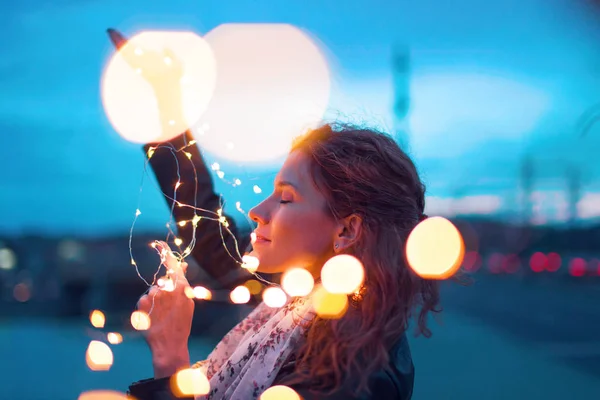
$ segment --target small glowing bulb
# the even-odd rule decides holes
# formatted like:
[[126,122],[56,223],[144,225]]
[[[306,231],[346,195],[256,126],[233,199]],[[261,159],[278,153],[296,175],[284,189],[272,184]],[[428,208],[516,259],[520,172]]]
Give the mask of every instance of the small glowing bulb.
[[249,270],[251,272],[255,272],[258,268],[260,263],[258,258],[254,256],[246,255],[245,254],[242,258],[242,268]]
[[140,215],[141,215],[141,211],[138,209],[136,209],[136,217]]
[[198,299],[205,300],[209,300],[213,297],[210,291],[204,287],[200,286],[197,286],[193,288],[193,293],[195,298]]
[[259,400],[302,400],[298,393],[291,388],[287,386],[281,385],[275,385],[277,386],[272,386],[262,393]]
[[184,289],[184,293],[186,296],[187,297],[191,299],[195,298],[194,291],[191,287],[187,286]]
[[131,265],[136,266],[137,265],[134,259],[132,257],[131,261]]
[[165,279],[161,288],[163,290],[169,292],[173,292],[175,288],[175,285],[172,279]]
[[262,289],[262,284],[256,280],[252,279],[247,281],[244,284],[252,295],[255,295],[260,293]]
[[291,296],[306,296],[311,292],[314,286],[314,279],[310,272],[303,268],[292,268],[285,272],[282,278],[282,288]]
[[175,190],[176,190],[181,186],[181,182],[179,181],[178,180],[175,186]]
[[238,304],[243,304],[247,303],[250,299],[250,293],[247,287],[243,286],[237,286],[230,294],[230,298],[233,303]]
[[116,391],[110,390],[90,390],[81,393],[77,399],[78,400],[128,400],[132,398],[122,393]]
[[238,186],[242,184],[240,183],[242,183],[240,179],[236,178],[234,181],[235,185],[239,185]]
[[254,185],[253,188],[254,193],[259,194],[263,191],[262,190],[258,185]]
[[177,372],[175,376],[175,381],[174,390],[176,397],[191,397],[205,395],[209,393],[210,389],[210,383],[208,379],[201,369],[195,368],[187,368]]
[[156,149],[155,147],[150,147],[148,150],[147,154],[148,158],[151,158],[153,155]]
[[188,157],[186,158],[190,159],[192,158],[192,154],[189,152],[184,152],[184,154]]
[[267,306],[274,308],[278,308],[283,306],[287,302],[287,297],[285,293],[280,288],[276,287],[268,287],[263,293],[263,300]]
[[183,240],[179,238],[175,238],[174,241],[174,242],[176,246],[180,246],[183,242]]
[[226,223],[226,218],[223,216],[219,218],[219,222],[222,223]]
[[350,294],[359,289],[363,282],[364,278],[364,268],[362,263],[357,258],[350,255],[341,254],[333,257],[326,262],[322,268],[321,273],[321,279],[325,288],[329,293],[338,294]]
[[218,172],[217,170],[217,176],[222,179],[224,176],[225,175],[224,172],[219,170]]
[[131,316],[130,321],[134,329],[142,331],[145,330],[149,329],[151,323],[149,315],[145,312],[141,311],[134,311]]
[[152,242],[151,244],[150,242],[150,246],[155,249],[157,245],[156,242]]
[[181,221],[177,224],[181,227],[184,227],[186,225],[187,221]]
[[197,141],[195,140],[191,140],[188,145],[191,146],[197,143]]
[[109,370],[113,363],[113,353],[108,345],[100,341],[92,340],[89,345],[86,352],[86,362],[89,368],[94,371],[105,371]]
[[211,165],[211,169],[216,171],[220,169],[220,165],[216,162]]
[[222,210],[220,207],[217,211],[217,215],[220,216],[222,216]]
[[99,310],[93,310],[90,314],[90,321],[93,326],[97,328],[103,328],[105,324],[105,316],[103,312]]
[[320,286],[314,293],[313,302],[313,306],[318,316],[324,319],[338,319],[344,315],[348,307],[348,298],[346,294],[337,294],[329,293],[324,287]]
[[112,344],[118,344],[122,343],[123,337],[122,339],[122,335],[116,332],[109,332],[107,335],[107,340]]
[[194,215],[193,219],[192,220],[192,224],[195,226],[197,226],[198,223],[201,219],[201,217],[197,215]]

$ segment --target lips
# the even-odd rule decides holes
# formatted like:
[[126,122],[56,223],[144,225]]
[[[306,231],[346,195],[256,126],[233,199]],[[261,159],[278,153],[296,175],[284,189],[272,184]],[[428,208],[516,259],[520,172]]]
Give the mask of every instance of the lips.
[[267,243],[271,241],[272,240],[270,240],[264,236],[255,232],[253,232],[253,235],[254,243]]

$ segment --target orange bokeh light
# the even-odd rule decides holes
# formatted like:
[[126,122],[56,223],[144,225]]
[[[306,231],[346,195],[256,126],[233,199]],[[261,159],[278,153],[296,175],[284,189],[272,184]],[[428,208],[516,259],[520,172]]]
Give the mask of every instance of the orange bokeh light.
[[[104,108],[109,120],[117,132],[126,140],[137,143],[162,142],[179,135],[197,122],[208,106],[214,90],[216,78],[216,65],[210,46],[199,36],[192,32],[175,32],[147,31],[133,36],[110,60],[104,72],[101,87],[101,94]],[[153,89],[156,84],[164,86],[160,92]],[[159,115],[159,103],[162,107]]]
[[211,47],[217,63],[218,73],[215,90],[211,101],[199,124],[193,130],[195,137],[202,148],[214,154],[231,160],[253,162],[274,161],[287,155],[293,139],[321,122],[329,103],[330,87],[330,75],[328,63],[318,42],[303,30],[288,24],[240,24],[221,24],[203,36]]
[[406,245],[406,257],[411,268],[420,276],[427,279],[446,279],[452,276],[459,268],[463,260],[465,250],[461,234],[455,226],[448,220],[442,217],[432,217],[424,220],[415,227],[409,236]]

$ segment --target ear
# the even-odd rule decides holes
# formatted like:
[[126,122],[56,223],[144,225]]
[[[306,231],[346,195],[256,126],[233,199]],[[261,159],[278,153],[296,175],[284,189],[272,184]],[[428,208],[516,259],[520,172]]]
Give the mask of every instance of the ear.
[[334,239],[334,253],[340,253],[354,245],[357,241],[361,233],[362,225],[362,218],[356,214],[352,214],[338,221],[338,225]]

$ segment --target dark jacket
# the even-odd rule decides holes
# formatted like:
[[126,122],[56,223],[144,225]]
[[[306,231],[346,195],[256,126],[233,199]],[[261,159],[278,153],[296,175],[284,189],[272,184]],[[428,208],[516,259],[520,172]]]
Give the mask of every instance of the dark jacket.
[[[178,179],[183,183],[177,191],[177,201],[215,212],[220,207],[219,196],[215,193],[211,175],[197,146],[190,146],[185,150],[192,154],[193,167],[187,156],[182,152],[173,152],[165,148],[158,148],[150,159],[150,164],[169,206],[173,210],[175,221],[192,219],[194,211],[190,208],[173,206],[171,198]],[[331,395],[316,395],[310,392],[311,387],[310,382],[290,385],[304,400],[409,400],[412,395],[414,376],[414,368],[406,336],[402,336],[390,351],[391,364],[389,370],[380,370],[370,376],[369,380],[370,396],[355,397],[345,386]],[[233,289],[251,276],[234,261],[224,248],[218,223],[208,223],[199,226],[196,232],[196,242],[192,256],[221,289]],[[170,377],[160,379],[148,379],[134,383],[129,388],[129,393],[139,400],[159,400],[176,399],[170,389]],[[294,361],[288,361],[281,369],[273,384],[283,384],[294,375]],[[238,248],[242,254],[249,245],[249,237],[240,237],[233,219],[226,217],[230,224],[229,228],[238,241]],[[182,246],[186,246],[192,238],[192,227],[188,224],[179,228],[179,236],[184,242]],[[170,142],[173,149],[182,149],[192,138],[187,134],[178,137]],[[225,245],[231,254],[235,254],[234,237],[223,231]],[[158,145],[151,144],[144,147],[145,152]],[[199,183],[195,191],[194,179]],[[179,179],[176,171],[179,164]],[[168,142],[160,146],[169,146]]]

